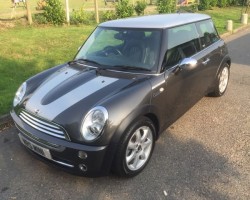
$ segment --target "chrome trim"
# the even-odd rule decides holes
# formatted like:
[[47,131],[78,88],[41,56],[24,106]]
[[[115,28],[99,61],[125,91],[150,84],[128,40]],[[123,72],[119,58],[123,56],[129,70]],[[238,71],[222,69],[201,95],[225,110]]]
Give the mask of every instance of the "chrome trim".
[[[20,117],[23,117],[24,118],[34,125],[38,126],[39,127],[48,130],[46,131],[51,131],[57,133],[61,135],[64,135],[63,131],[55,130],[51,128],[47,127],[43,125],[42,126],[42,122],[37,123],[39,122],[35,122],[39,120],[32,121],[26,114],[20,113]],[[58,129],[58,127],[55,128]]]
[[152,90],[153,90],[158,87],[165,83],[166,82],[165,78],[164,80],[160,82],[153,86],[152,85]]
[[66,138],[63,136],[59,136],[61,135],[54,134],[48,131],[41,129],[43,128],[39,128],[39,127],[34,125],[27,120],[21,116],[20,117],[21,119],[29,125],[34,128],[40,131],[52,136],[57,137],[64,139]]
[[51,160],[59,164],[69,167],[73,168],[75,166],[70,164],[69,164],[59,161],[52,159]]
[[[106,125],[108,118],[108,112],[106,108],[102,106],[97,106],[93,108],[89,111],[88,112],[85,116],[81,123],[81,134],[83,138],[86,142],[92,142],[98,139],[103,133],[103,131]],[[86,139],[86,138],[89,133],[88,130],[86,134],[86,130],[88,129],[85,123],[87,118],[89,117],[89,115],[95,111],[97,110],[101,110],[104,115],[105,121],[103,125],[102,129],[99,134],[98,136],[97,136],[93,139]],[[84,133],[83,131],[84,129]]]
[[33,116],[24,110],[23,110],[19,113],[19,117],[27,124],[35,129],[47,134],[48,135],[58,138],[63,139],[69,140],[69,138],[67,134],[65,132],[63,128],[61,128],[58,124],[56,127],[56,124],[51,124],[51,122],[46,122],[34,116]]
[[60,128],[56,126],[42,121],[37,119],[37,118],[34,117],[30,115],[28,115],[26,114],[28,113],[23,113],[23,114],[28,116],[30,118],[34,120],[35,121],[47,126],[52,127],[50,128],[60,129]]

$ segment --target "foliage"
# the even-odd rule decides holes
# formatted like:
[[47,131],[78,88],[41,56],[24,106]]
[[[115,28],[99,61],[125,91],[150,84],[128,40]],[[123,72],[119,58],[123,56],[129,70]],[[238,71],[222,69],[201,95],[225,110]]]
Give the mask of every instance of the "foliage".
[[235,5],[237,6],[246,4],[247,1],[250,1],[248,0],[200,0],[200,2],[199,7],[198,5],[199,10],[208,10],[212,8],[210,7],[218,7],[222,8]]
[[44,11],[44,15],[47,21],[53,23],[55,25],[62,25],[64,23],[65,19],[65,13],[64,11],[61,3],[60,0],[46,0],[46,6],[44,7],[45,13]]
[[229,6],[230,2],[230,0],[218,0],[218,7],[225,7]]
[[176,1],[174,0],[157,0],[157,11],[160,13],[171,13],[176,11]]
[[200,3],[198,7],[199,10],[207,10],[211,8],[211,0],[200,0]]
[[80,10],[73,10],[72,15],[71,13],[70,20],[71,24],[84,24],[88,25],[94,22],[94,14],[90,12],[86,11],[82,8],[78,9]]
[[33,17],[34,22],[38,23],[39,24],[47,24],[48,22],[46,18],[43,13],[37,13],[39,14],[34,14]]
[[37,6],[36,9],[39,10],[44,10],[46,5],[46,0],[40,0],[37,2]]
[[101,21],[105,21],[117,19],[117,17],[115,11],[109,10],[107,11],[99,12]]
[[210,6],[213,7],[217,6],[218,2],[218,0],[210,0]]
[[231,0],[230,3],[230,5],[247,5],[247,2],[249,2],[249,0]]
[[123,18],[130,17],[133,15],[134,11],[134,9],[133,4],[132,6],[129,2],[129,0],[120,0],[116,6],[115,8],[117,17],[119,18]]
[[144,13],[145,8],[146,10],[147,4],[144,0],[142,1],[137,1],[134,10],[135,8],[135,12],[136,12],[138,16],[141,15],[145,14]]

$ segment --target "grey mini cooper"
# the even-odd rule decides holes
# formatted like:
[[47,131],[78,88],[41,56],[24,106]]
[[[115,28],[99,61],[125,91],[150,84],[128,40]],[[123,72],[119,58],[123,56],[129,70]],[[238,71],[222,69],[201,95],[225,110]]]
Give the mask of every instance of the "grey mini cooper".
[[27,148],[41,159],[70,172],[86,176],[98,176],[108,174],[111,170],[120,176],[134,176],[141,172],[147,164],[152,154],[156,140],[162,132],[205,95],[220,96],[225,93],[229,78],[229,71],[231,62],[226,45],[219,36],[210,17],[202,14],[166,14],[115,20],[100,24],[81,47],[73,60],[69,62],[49,69],[29,79],[21,85],[15,96],[11,113],[19,133],[20,140]]

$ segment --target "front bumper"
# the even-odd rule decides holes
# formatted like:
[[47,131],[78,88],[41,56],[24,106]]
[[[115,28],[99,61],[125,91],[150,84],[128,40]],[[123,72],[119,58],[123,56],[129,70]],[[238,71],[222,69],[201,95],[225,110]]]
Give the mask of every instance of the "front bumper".
[[109,170],[106,166],[111,166],[107,164],[107,160],[105,159],[107,150],[107,146],[89,146],[53,137],[54,136],[47,135],[33,128],[24,122],[18,117],[14,111],[11,111],[11,115],[19,132],[19,136],[20,140],[24,145],[41,159],[49,163],[59,167],[64,170],[71,173],[84,176],[94,177],[108,174]]

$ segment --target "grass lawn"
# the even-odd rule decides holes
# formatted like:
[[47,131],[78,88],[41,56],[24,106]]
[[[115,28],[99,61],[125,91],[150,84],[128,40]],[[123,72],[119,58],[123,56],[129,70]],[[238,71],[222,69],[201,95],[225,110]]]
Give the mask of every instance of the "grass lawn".
[[[225,29],[227,22],[227,20],[233,20],[234,25],[234,29],[235,29],[241,26],[241,15],[242,7],[230,7],[221,9],[216,7],[211,10],[203,11],[199,13],[204,13],[210,15],[212,18],[216,26],[219,33],[221,34],[226,32],[226,29]],[[248,14],[250,14],[250,11],[248,11]]]
[[[74,56],[78,48],[95,27],[94,25],[77,27],[73,26],[54,27],[52,26],[34,26],[32,27],[19,25],[14,28],[6,29],[0,30],[0,40],[1,44],[0,55],[0,116],[8,113],[11,107],[14,94],[20,84],[29,77],[41,71],[46,69],[73,59]],[[240,26],[241,7],[234,7],[222,9],[216,8],[203,12],[204,13],[211,15],[220,34],[226,32],[225,27],[226,21],[230,19],[234,21],[234,29]],[[76,2],[76,0],[70,0],[71,3]],[[2,1],[4,0],[0,0],[0,10]]]
[[95,27],[93,26],[76,27],[72,26],[70,27],[17,27],[13,29],[5,30],[0,32],[1,49],[0,50],[0,115],[8,113],[11,107],[14,94],[21,83],[31,76],[50,67],[63,63],[72,59],[76,53],[78,48]]

